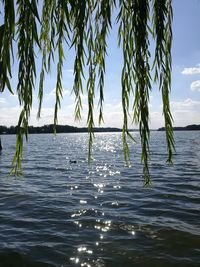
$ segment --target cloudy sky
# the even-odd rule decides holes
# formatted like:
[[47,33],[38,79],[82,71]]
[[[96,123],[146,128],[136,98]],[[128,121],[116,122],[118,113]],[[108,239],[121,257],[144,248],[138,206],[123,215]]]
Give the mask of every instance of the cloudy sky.
[[[182,126],[190,124],[200,124],[200,29],[200,19],[199,15],[200,7],[200,0],[173,0],[173,7],[174,14],[173,27],[173,47],[172,54],[173,62],[171,100],[171,108],[174,120],[174,126]],[[105,126],[122,127],[122,122],[121,93],[120,79],[122,64],[122,57],[120,49],[117,46],[117,26],[114,24],[108,43],[108,56],[106,60],[105,98],[104,107],[104,114]],[[83,103],[82,122],[74,122],[74,97],[72,93],[73,77],[73,60],[74,56],[73,51],[67,51],[63,74],[63,86],[64,92],[62,102],[62,107],[59,113],[59,124],[64,124],[82,126],[86,126],[87,110],[87,98],[84,93],[82,97]],[[38,121],[36,117],[38,105],[37,92],[37,85],[34,93],[34,98],[30,121],[30,125],[40,125],[53,123],[53,116],[55,100],[56,66],[52,66],[51,74],[45,79],[45,92],[41,119]],[[0,94],[0,125],[16,125],[18,120],[20,109],[17,96],[12,96],[7,90]],[[152,92],[150,98],[150,127],[153,129],[163,126],[161,94],[153,84]],[[16,89],[17,81],[17,69],[15,64],[13,70],[12,86]],[[38,73],[40,70],[40,59],[37,63]],[[97,119],[97,113],[95,110],[95,116]],[[96,95],[98,98],[98,91]],[[2,23],[1,17],[0,22]]]

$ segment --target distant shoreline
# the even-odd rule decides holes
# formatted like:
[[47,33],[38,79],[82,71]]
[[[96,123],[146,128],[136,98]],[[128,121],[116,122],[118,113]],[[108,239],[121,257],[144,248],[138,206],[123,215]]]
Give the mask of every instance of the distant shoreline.
[[[78,127],[66,125],[57,125],[56,130],[56,134],[63,133],[88,133],[88,128],[86,127]],[[46,125],[38,127],[33,126],[29,126],[28,128],[29,134],[49,134],[53,133],[54,126],[55,125],[51,124],[50,125]],[[123,129],[112,127],[94,127],[93,132],[98,133],[121,132],[122,130]],[[4,126],[0,126],[0,133],[1,135],[5,135],[16,134],[17,132],[17,126],[9,126],[11,127]],[[192,124],[194,125],[190,125],[183,127],[174,127],[173,130],[176,131],[195,131],[200,130],[200,125]],[[150,129],[150,131],[165,131],[165,127],[162,127],[157,129]],[[128,131],[133,132],[137,132],[140,130],[135,129],[131,129]]]
[[[200,130],[200,125],[192,124],[193,125],[188,125],[184,127],[173,127],[173,130],[176,131],[196,131]],[[159,131],[165,131],[165,127],[162,127],[157,130]]]
[[[86,127],[77,127],[66,125],[57,125],[56,128],[56,133],[86,133],[88,132],[88,128]],[[29,125],[28,130],[29,134],[46,134],[53,133],[54,127],[53,123],[49,125],[46,125],[38,127],[30,126]],[[12,126],[8,127],[4,126],[0,126],[0,134],[16,134],[17,132],[17,126]],[[99,132],[121,132],[122,130],[118,128],[110,127],[94,127],[93,131],[98,133]]]

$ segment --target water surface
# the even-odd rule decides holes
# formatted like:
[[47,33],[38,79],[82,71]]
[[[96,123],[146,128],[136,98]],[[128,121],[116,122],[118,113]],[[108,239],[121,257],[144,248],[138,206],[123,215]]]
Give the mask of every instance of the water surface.
[[87,134],[30,135],[28,146],[25,145],[23,165],[24,177],[18,178],[8,176],[11,162],[15,147],[15,136],[2,136],[3,150],[0,157],[0,267],[5,266],[70,266],[125,267],[140,266],[199,266],[200,258],[200,195],[200,132],[175,132],[176,152],[174,158],[174,167],[169,167],[166,163],[166,150],[164,132],[153,132],[151,140],[151,159],[150,168],[153,184],[152,188],[144,188],[142,178],[142,166],[140,162],[140,150],[138,133],[134,133],[137,144],[130,146],[132,158],[132,166],[128,167],[124,165],[120,133],[97,134],[93,148],[92,161],[88,166],[87,155],[88,144]]

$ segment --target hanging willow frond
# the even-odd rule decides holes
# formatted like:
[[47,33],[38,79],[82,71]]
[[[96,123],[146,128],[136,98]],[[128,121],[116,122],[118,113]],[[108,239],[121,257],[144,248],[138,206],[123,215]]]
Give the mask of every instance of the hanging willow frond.
[[72,45],[70,46],[74,46],[76,55],[74,63],[74,80],[73,91],[75,95],[76,98],[75,117],[76,120],[81,120],[81,114],[82,106],[81,95],[83,92],[82,78],[84,78],[85,56],[85,41],[87,25],[88,17],[87,19],[86,6],[86,0],[80,1],[77,0],[72,3],[71,4],[71,13],[73,29]]
[[[154,81],[158,83],[162,96],[168,154],[168,162],[172,164],[172,157],[174,149],[174,140],[169,97],[171,82],[172,8],[171,0],[69,0],[17,0],[15,5],[15,0],[1,0],[3,8],[3,23],[0,27],[0,93],[6,88],[12,93],[10,80],[12,75],[11,61],[13,52],[13,40],[15,39],[17,44],[18,66],[18,77],[17,92],[21,109],[18,125],[16,145],[16,151],[13,161],[13,173],[21,172],[22,147],[24,134],[28,139],[28,125],[32,104],[32,96],[37,74],[35,59],[38,50],[42,56],[42,64],[40,74],[38,95],[39,103],[37,118],[40,117],[44,92],[44,84],[45,76],[49,73],[52,63],[57,57],[56,96],[54,119],[54,126],[58,121],[58,111],[60,107],[62,95],[62,70],[69,48],[73,48],[75,53],[74,66],[74,78],[73,91],[75,95],[75,119],[80,121],[82,106],[81,96],[85,89],[88,96],[88,112],[87,123],[89,135],[89,157],[90,159],[93,139],[95,95],[97,89],[99,93],[99,124],[103,123],[104,83],[106,70],[107,40],[113,21],[113,14],[118,13],[117,20],[119,26],[118,31],[118,42],[123,54],[123,65],[121,75],[123,121],[122,137],[125,161],[129,162],[129,155],[128,138],[134,140],[129,131],[129,121],[139,125],[142,152],[141,159],[143,164],[144,184],[150,184],[149,163],[150,154],[149,143],[150,139],[149,120],[149,94],[151,90],[151,68],[154,73]],[[152,35],[155,42],[155,54],[152,66],[150,64],[150,35]],[[83,81],[88,75],[86,88],[83,87]],[[42,9],[38,14],[39,3]],[[17,16],[17,23],[14,21]],[[130,108],[130,103],[134,104]]]
[[42,53],[42,63],[40,75],[39,86],[38,94],[39,104],[37,116],[38,120],[39,119],[41,115],[41,110],[43,98],[43,87],[45,75],[45,71],[47,74],[50,70],[50,66],[51,58],[53,58],[54,46],[55,29],[54,16],[56,6],[54,0],[44,0],[42,10],[41,26],[40,39],[40,49]]
[[7,87],[11,94],[13,94],[10,83],[10,77],[12,76],[11,65],[11,52],[13,55],[13,45],[12,45],[15,32],[15,15],[14,2],[13,0],[9,0],[7,1],[3,0],[2,3],[4,7],[4,21],[3,25],[0,26],[0,92],[4,92],[5,86]]
[[121,76],[122,95],[123,119],[122,139],[123,143],[124,155],[125,161],[127,164],[130,158],[128,145],[127,141],[127,137],[129,137],[133,140],[134,140],[129,131],[128,127],[129,107],[129,103],[130,95],[133,91],[133,47],[132,38],[130,38],[131,30],[131,22],[130,18],[131,10],[130,6],[131,2],[130,1],[128,2],[129,6],[128,9],[124,1],[120,1],[120,11],[117,19],[120,24],[118,32],[118,42],[120,47],[122,44],[123,54],[123,59],[124,63]]
[[105,58],[107,54],[107,37],[109,33],[112,26],[111,19],[112,21],[112,16],[111,18],[113,8],[116,4],[115,0],[102,0],[97,3],[95,18],[95,49],[94,47],[95,52],[96,62],[98,70],[98,76],[99,82],[98,80],[99,100],[99,125],[104,122],[103,115],[104,87],[105,64]]
[[134,98],[132,121],[137,124],[139,123],[139,128],[141,140],[142,152],[141,159],[144,164],[144,184],[150,184],[150,178],[148,166],[149,154],[149,139],[150,135],[149,126],[149,110],[148,106],[149,100],[149,91],[151,91],[149,57],[150,57],[149,46],[148,28],[149,14],[149,1],[146,0],[142,1],[136,0],[134,1],[120,1],[120,12],[118,16],[120,23],[118,37],[120,46],[122,42],[124,65],[122,71],[121,81],[122,87],[122,102],[124,119],[123,128],[123,141],[125,156],[125,160],[129,159],[129,153],[127,141],[127,137],[131,137],[133,139],[129,132],[128,127],[129,102],[131,93]]
[[166,138],[168,153],[168,157],[167,161],[172,165],[172,159],[174,148],[175,150],[174,144],[174,140],[172,124],[173,119],[171,113],[170,109],[169,94],[171,86],[171,57],[172,35],[172,16],[173,16],[171,0],[165,0],[161,1],[157,0],[153,0],[153,25],[154,37],[156,40],[155,57],[154,61],[153,66],[155,70],[155,75],[154,80],[159,82],[159,88],[162,92],[163,106],[163,112],[165,120],[165,124]]
[[29,1],[23,0],[17,0],[17,10],[19,17],[17,25],[18,25],[17,31],[18,45],[18,53],[19,61],[18,78],[17,91],[20,105],[23,106],[22,112],[21,112],[18,123],[18,127],[16,147],[16,152],[12,163],[14,167],[11,172],[15,171],[15,173],[19,170],[21,174],[21,162],[22,150],[20,147],[20,143],[22,147],[23,134],[25,134],[27,140],[28,138],[28,121],[30,116],[30,112],[32,107],[32,92],[34,88],[35,82],[36,73],[35,58],[35,46],[38,45],[39,47],[39,41],[37,32],[36,19],[39,18],[36,1],[34,0]]
[[56,93],[56,99],[54,117],[54,132],[56,132],[56,126],[58,122],[58,108],[60,108],[60,100],[62,97],[62,93],[63,89],[62,84],[62,71],[64,56],[63,41],[67,39],[66,38],[65,36],[69,37],[68,26],[70,22],[69,19],[69,15],[68,6],[64,0],[62,1],[58,1],[58,4],[56,8],[56,22],[58,39],[57,40],[56,46],[58,50],[58,55],[57,72]]
[[[89,67],[89,76],[86,87],[88,94],[88,115],[87,122],[89,137],[89,148],[88,159],[90,160],[91,156],[91,152],[94,135],[93,131],[94,123],[94,113],[93,115],[95,93],[95,89],[97,77],[96,73],[98,73],[98,85],[97,87],[99,91],[99,126],[103,121],[103,106],[104,96],[103,92],[104,84],[105,66],[106,46],[107,48],[106,41],[107,35],[111,26],[111,11],[115,2],[114,0],[109,1],[101,0],[103,1],[96,2],[96,5],[93,0],[90,3],[93,7],[92,11],[88,6],[88,23],[87,40],[86,44],[88,53],[88,57],[87,64]],[[95,17],[93,17],[93,10],[95,10]]]
[[134,68],[135,72],[134,74],[135,88],[135,92],[133,120],[135,123],[139,122],[139,128],[141,140],[142,152],[141,158],[144,165],[143,174],[144,172],[144,181],[145,185],[150,184],[150,178],[148,165],[149,155],[149,140],[150,136],[149,125],[149,92],[151,89],[151,79],[149,61],[150,54],[149,49],[148,25],[149,19],[149,0],[139,1],[135,1],[133,12],[133,19],[132,23],[134,38],[134,50],[133,54],[134,62]]
[[88,42],[87,41],[88,57],[87,63],[89,70],[89,76],[87,82],[86,88],[88,93],[88,112],[87,123],[88,127],[89,139],[88,149],[89,149],[88,157],[89,161],[91,157],[91,151],[94,135],[93,131],[94,123],[94,118],[93,114],[94,106],[95,90],[96,72],[95,52],[94,36],[92,22],[92,13],[88,12],[89,19],[88,26],[87,38]]

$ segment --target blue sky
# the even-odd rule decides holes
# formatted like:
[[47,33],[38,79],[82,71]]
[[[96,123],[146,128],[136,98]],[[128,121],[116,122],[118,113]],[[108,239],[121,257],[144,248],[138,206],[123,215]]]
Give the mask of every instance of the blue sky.
[[[172,76],[172,88],[170,97],[172,114],[174,119],[174,126],[182,126],[195,123],[200,124],[200,26],[200,19],[199,15],[200,7],[200,0],[173,0],[173,7],[174,16],[173,25],[173,38],[172,61],[173,65]],[[108,56],[106,59],[105,99],[104,106],[104,114],[105,126],[122,127],[121,91],[120,79],[122,64],[122,56],[121,51],[117,46],[117,26],[114,24],[108,42]],[[74,122],[74,97],[71,93],[73,82],[73,61],[74,55],[73,51],[66,51],[66,62],[64,66],[63,77],[63,84],[64,94],[62,102],[62,107],[59,113],[59,124],[64,124],[80,126],[85,126],[87,117],[87,95],[84,93],[82,98],[83,102],[82,122]],[[37,85],[34,94],[33,106],[30,119],[30,125],[40,125],[53,123],[53,116],[55,100],[56,65],[52,65],[52,70],[50,75],[46,78],[45,85],[45,92],[41,119],[38,121],[36,117],[38,105],[37,94]],[[7,90],[0,94],[0,125],[16,125],[20,109],[17,96],[11,96]],[[163,126],[162,106],[161,95],[156,86],[154,84],[150,98],[150,128],[156,128]],[[13,66],[13,74],[12,85],[15,90],[17,81],[17,68],[15,64]],[[95,111],[96,125],[98,125],[97,114],[98,109],[96,107]],[[37,61],[37,69],[39,74],[40,68],[40,60]],[[96,94],[97,99],[96,104],[98,103],[98,91]]]

